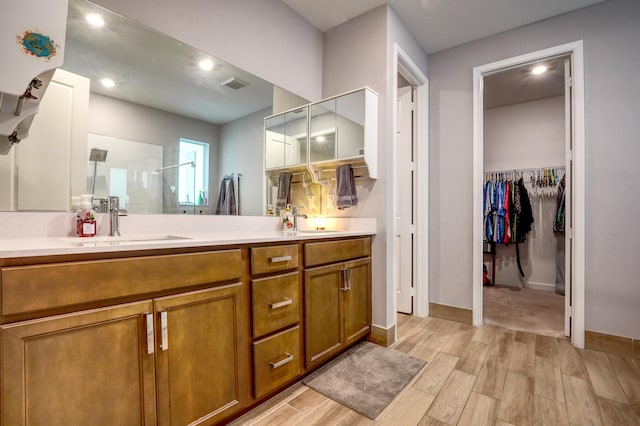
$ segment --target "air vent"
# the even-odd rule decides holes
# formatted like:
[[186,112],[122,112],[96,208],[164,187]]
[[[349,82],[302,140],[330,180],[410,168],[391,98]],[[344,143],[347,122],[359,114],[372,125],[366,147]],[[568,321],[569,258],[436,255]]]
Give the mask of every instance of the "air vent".
[[234,77],[231,77],[220,84],[236,90],[249,84],[245,82]]

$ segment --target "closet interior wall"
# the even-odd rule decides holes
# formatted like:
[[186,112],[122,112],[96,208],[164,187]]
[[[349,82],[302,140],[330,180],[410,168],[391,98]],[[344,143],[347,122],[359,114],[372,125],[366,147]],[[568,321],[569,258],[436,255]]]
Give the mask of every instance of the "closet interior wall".
[[[525,183],[530,198],[534,221],[532,230],[527,236],[526,242],[519,245],[521,263],[525,276],[521,277],[517,266],[515,244],[496,246],[495,266],[496,276],[490,279],[496,284],[508,286],[554,291],[556,280],[556,255],[565,234],[553,233],[553,224],[556,211],[556,198],[554,190],[541,191],[536,189],[528,182],[533,170],[565,165],[565,157],[564,96],[559,96],[545,99],[488,109],[484,110],[484,172],[511,170],[522,170]],[[488,271],[492,270],[489,257],[485,257],[485,261]],[[558,169],[560,179],[564,174],[564,169]]]

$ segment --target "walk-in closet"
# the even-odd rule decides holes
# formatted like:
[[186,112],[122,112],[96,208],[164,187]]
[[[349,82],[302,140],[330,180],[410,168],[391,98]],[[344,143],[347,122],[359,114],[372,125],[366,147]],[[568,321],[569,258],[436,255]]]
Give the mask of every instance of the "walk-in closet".
[[483,323],[518,330],[559,337],[565,335],[565,276],[566,253],[564,248],[567,180],[566,172],[567,132],[567,118],[571,116],[565,96],[565,56],[508,69],[484,77],[483,148],[483,302]]

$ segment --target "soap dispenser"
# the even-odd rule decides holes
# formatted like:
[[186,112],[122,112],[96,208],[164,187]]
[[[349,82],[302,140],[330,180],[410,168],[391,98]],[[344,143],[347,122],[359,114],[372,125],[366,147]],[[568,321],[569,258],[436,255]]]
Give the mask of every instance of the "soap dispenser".
[[77,212],[76,221],[76,235],[79,237],[92,237],[96,235],[97,227],[96,225],[95,212],[92,208],[92,194],[81,194],[80,208]]
[[285,209],[282,212],[281,218],[282,220],[282,231],[292,231],[294,225],[293,221],[293,217],[291,208],[291,204],[287,204]]

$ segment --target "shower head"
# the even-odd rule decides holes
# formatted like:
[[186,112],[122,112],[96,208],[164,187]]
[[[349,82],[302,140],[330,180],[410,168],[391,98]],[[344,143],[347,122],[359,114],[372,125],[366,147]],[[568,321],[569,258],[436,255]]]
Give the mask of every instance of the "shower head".
[[107,155],[108,151],[103,149],[93,148],[92,148],[90,152],[89,161],[101,162],[105,162],[106,160]]

